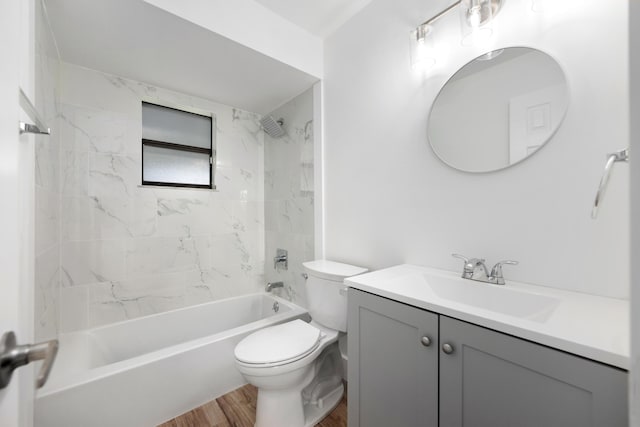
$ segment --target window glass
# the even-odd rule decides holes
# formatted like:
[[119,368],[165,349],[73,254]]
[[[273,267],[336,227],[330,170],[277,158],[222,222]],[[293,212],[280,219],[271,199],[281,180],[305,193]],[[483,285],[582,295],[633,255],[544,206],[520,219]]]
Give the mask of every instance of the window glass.
[[215,117],[196,114],[158,105],[142,102],[142,184],[146,185],[191,187],[200,188],[215,188],[213,184],[213,173],[214,137]]
[[208,186],[210,183],[210,155],[201,153],[145,145],[143,148],[143,165],[144,175],[143,179],[148,183],[158,183],[191,184],[201,186]]
[[156,105],[147,103],[143,103],[142,114],[142,138],[148,140],[159,141],[176,144],[211,149],[212,118],[196,114]]

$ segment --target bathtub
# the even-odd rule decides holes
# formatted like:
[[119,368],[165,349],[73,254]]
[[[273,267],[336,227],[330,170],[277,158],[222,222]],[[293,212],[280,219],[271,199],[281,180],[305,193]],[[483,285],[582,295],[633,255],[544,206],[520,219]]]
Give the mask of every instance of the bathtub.
[[299,318],[308,319],[308,311],[285,300],[262,293],[222,300],[73,333],[61,334],[59,354],[48,382],[36,395],[35,412],[35,427],[154,426],[190,410],[245,384],[245,380],[237,370],[234,361],[234,348],[243,337],[261,328]]

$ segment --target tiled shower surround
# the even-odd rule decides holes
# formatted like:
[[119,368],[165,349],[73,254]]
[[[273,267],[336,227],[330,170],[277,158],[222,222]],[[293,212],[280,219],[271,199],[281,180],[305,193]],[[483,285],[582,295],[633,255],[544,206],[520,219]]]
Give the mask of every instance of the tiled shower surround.
[[[61,262],[60,327],[62,331],[82,329],[204,302],[262,290],[264,285],[264,147],[259,115],[209,101],[63,63],[61,67],[60,141],[61,147]],[[215,113],[217,126],[215,182],[218,191],[140,186],[141,128],[141,100],[174,106],[192,107]]]
[[[199,98],[60,62],[44,20],[38,24],[37,107],[52,126],[52,136],[36,139],[35,324],[36,340],[54,338],[58,333],[92,327],[209,301],[263,290],[266,281],[284,280],[286,286],[281,295],[302,305],[306,304],[301,262],[313,259],[313,170],[312,89],[271,113],[285,119],[286,136],[275,139],[265,136],[259,125],[260,115]],[[174,106],[191,107],[215,113],[217,162],[214,179],[217,191],[140,186],[141,166],[141,100]],[[289,250],[289,271],[275,271],[271,260],[279,247]]]
[[[313,123],[313,90],[310,89],[271,113],[276,120],[283,118],[286,135],[276,139],[265,134],[265,209],[266,257],[265,274],[268,281],[283,281],[285,285],[284,291],[280,291],[280,295],[306,307],[306,298],[302,266],[302,262],[314,259],[314,146]],[[274,270],[272,261],[278,247],[289,251],[289,270]]]
[[35,136],[35,163],[34,190],[35,208],[34,219],[35,225],[34,242],[34,340],[41,341],[54,338],[58,334],[60,275],[60,195],[59,130],[57,125],[58,113],[58,96],[59,60],[53,37],[47,24],[41,2],[35,2],[35,38],[36,42],[35,69],[35,90],[33,102],[46,124],[51,127],[51,136]]

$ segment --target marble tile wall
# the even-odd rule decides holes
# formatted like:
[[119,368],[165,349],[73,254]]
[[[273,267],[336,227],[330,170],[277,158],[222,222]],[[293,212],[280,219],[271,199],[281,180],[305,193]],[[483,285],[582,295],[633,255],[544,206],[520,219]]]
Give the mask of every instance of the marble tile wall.
[[[61,278],[60,301],[60,327],[63,332],[92,327],[222,298],[260,291],[264,285],[265,235],[264,216],[264,136],[259,124],[259,115],[206,100],[68,64],[61,64],[60,142],[60,183],[61,203],[60,252]],[[141,100],[163,104],[196,108],[215,113],[217,125],[217,162],[215,170],[216,191],[140,186],[141,136]]]
[[58,93],[59,59],[53,36],[48,25],[46,16],[41,2],[35,1],[35,89],[33,101],[38,112],[51,130],[51,136],[35,136],[35,187],[34,192],[35,204],[34,283],[34,334],[36,342],[54,338],[58,334],[60,271],[60,187],[59,134],[57,123],[58,113]]
[[[313,90],[310,89],[271,113],[275,119],[283,118],[286,135],[280,138],[275,138],[265,135],[265,222],[266,256],[265,273],[267,281],[284,281],[285,289],[279,292],[282,296],[306,307],[306,298],[302,266],[302,262],[314,259],[314,149],[313,126]],[[287,249],[289,254],[289,270],[274,270],[273,259],[278,248]]]

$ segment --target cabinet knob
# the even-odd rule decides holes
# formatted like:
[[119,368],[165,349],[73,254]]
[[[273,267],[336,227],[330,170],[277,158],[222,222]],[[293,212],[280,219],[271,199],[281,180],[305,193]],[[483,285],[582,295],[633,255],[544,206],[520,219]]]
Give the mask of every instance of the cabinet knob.
[[432,342],[430,338],[431,337],[425,336],[424,335],[421,339],[421,341],[422,345],[426,347],[430,346]]
[[451,354],[454,352],[454,348],[451,344],[447,343],[445,343],[444,345],[443,343],[442,350],[447,354]]

